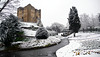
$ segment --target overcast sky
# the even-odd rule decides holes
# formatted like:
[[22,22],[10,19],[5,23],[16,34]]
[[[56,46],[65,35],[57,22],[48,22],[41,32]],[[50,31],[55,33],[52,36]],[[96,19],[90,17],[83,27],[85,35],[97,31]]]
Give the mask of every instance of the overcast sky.
[[98,15],[96,14],[100,13],[100,0],[22,0],[20,4],[22,5],[19,5],[23,7],[30,3],[31,5],[38,9],[41,9],[41,17],[42,15],[41,19],[44,26],[50,26],[52,23],[57,22],[62,24],[66,26],[68,22],[67,20],[69,12],[71,7],[74,6],[77,8],[78,12],[79,15],[85,13],[90,15],[94,14],[92,15]]

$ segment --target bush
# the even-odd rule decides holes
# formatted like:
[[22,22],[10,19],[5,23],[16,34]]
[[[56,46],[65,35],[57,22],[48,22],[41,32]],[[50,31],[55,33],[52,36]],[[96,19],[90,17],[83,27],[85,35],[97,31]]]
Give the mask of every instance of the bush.
[[58,33],[54,31],[48,31],[48,35],[50,36],[54,36],[59,34]]
[[21,41],[25,39],[23,33],[24,35],[24,31],[20,31],[16,33],[17,36],[15,40],[14,41],[14,42]]
[[48,33],[46,29],[42,27],[38,29],[35,36],[37,39],[47,39],[48,37]]
[[53,23],[51,26],[52,30],[58,32],[56,33],[61,33],[62,29],[63,31],[64,25],[57,23]]
[[22,31],[19,26],[20,26],[20,23],[18,22],[18,18],[11,14],[7,19],[1,22],[0,29],[0,33],[1,41],[5,46],[6,47],[12,46],[11,45],[11,43],[17,40],[16,39],[18,40],[19,37],[22,37],[22,33],[23,35]]
[[48,26],[45,28],[49,31],[52,31],[52,28]]

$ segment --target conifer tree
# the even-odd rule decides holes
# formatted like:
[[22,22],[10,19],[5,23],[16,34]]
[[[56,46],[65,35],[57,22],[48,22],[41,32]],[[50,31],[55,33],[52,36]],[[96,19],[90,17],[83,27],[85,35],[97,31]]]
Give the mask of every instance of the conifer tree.
[[74,33],[74,37],[75,37],[75,33],[79,33],[78,32],[81,26],[79,18],[77,9],[75,8],[77,7],[72,7],[71,9],[70,7],[69,19],[68,17],[69,23],[70,27],[69,25],[69,30],[73,31],[71,32]]

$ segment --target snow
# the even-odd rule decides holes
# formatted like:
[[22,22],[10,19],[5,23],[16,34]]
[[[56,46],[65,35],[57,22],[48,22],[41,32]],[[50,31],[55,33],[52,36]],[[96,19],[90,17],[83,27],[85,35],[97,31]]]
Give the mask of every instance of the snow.
[[71,51],[79,47],[81,45],[79,43],[74,41],[70,41],[70,44],[60,49],[56,52],[57,57],[71,57],[73,52]]
[[0,24],[2,22],[0,19]]
[[38,24],[37,23],[25,22],[21,22],[21,27],[30,27],[34,26],[35,27],[40,27],[36,25]]
[[29,39],[29,41],[24,42],[26,41],[22,42],[24,41],[16,42],[12,43],[15,44],[20,43],[20,46],[19,47],[23,49],[31,48],[40,47],[45,47],[49,45],[58,44],[61,40],[60,39],[53,36],[51,36],[47,39],[42,39],[38,40],[40,39],[35,39],[33,38]]
[[57,32],[53,31],[48,31],[49,36],[53,36],[57,35]]
[[[23,30],[25,35],[28,36],[35,36],[36,32],[35,30],[29,29],[21,29]],[[34,26],[35,27],[40,27],[36,25],[38,24],[37,23],[25,22],[19,22],[21,23],[21,27],[30,27]]]
[[67,36],[71,39],[82,39],[80,40],[85,39],[85,40],[88,39],[96,39],[100,38],[100,34],[94,33],[84,33],[80,32],[76,34],[78,36],[74,37],[72,33],[70,36]]
[[31,30],[27,29],[21,29],[23,30],[25,35],[28,36],[35,36],[36,32],[36,31]]
[[66,38],[69,38],[70,42],[69,44],[57,50],[56,53],[57,57],[100,57],[100,34],[94,33],[84,33],[80,32],[76,34],[78,36],[74,37],[73,38],[73,34],[72,34]]

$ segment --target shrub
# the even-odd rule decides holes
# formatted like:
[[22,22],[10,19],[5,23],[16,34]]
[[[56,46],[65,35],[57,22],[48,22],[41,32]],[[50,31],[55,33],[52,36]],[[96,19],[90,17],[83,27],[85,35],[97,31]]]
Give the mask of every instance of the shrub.
[[51,26],[52,30],[58,32],[56,33],[61,33],[62,29],[63,30],[64,27],[65,26],[59,23],[53,23]]
[[35,37],[38,39],[47,39],[48,37],[48,33],[46,29],[42,27],[40,27],[37,31]]
[[22,33],[23,34],[21,29],[20,28],[20,23],[18,22],[18,18],[11,14],[10,16],[3,21],[1,23],[0,28],[0,32],[1,42],[4,43],[5,47],[7,47],[11,46],[11,43],[17,40],[18,40],[18,38],[22,37]]
[[59,34],[58,33],[54,31],[48,31],[48,35],[50,36],[54,36]]

